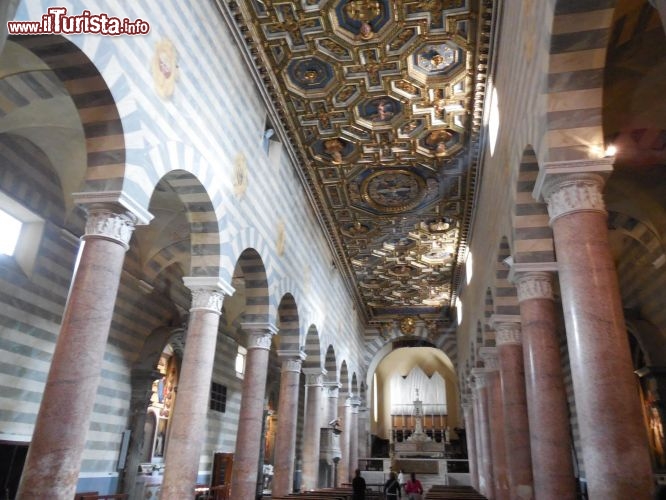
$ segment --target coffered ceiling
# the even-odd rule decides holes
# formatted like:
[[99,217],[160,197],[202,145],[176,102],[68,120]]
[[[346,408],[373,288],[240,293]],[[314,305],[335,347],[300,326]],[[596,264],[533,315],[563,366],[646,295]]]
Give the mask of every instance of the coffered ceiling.
[[379,1],[361,0],[251,0],[240,2],[217,2],[231,27],[270,109],[269,118],[299,169],[299,173],[336,255],[336,261],[368,321],[378,323],[413,315],[432,322],[446,321],[457,288],[471,214],[479,157],[480,127],[493,21],[493,2],[474,0]]

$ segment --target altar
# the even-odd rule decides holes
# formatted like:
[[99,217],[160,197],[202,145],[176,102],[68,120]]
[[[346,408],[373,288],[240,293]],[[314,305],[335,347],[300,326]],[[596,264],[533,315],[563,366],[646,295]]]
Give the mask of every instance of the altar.
[[419,392],[416,388],[416,398],[411,405],[402,405],[392,412],[392,445],[393,456],[397,458],[445,458],[445,454],[450,432],[447,422],[446,405],[424,405],[419,398]]

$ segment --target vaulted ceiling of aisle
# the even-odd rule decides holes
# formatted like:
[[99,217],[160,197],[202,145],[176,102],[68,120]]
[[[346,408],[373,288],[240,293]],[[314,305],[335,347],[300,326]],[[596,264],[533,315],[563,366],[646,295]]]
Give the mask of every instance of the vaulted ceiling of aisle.
[[373,324],[411,316],[432,322],[446,322],[460,280],[481,152],[482,115],[494,17],[492,0],[428,0],[424,1],[370,0],[253,0],[234,2],[218,0],[220,10],[231,27],[269,109],[269,119],[299,170],[299,174],[334,251],[338,265],[367,320]]

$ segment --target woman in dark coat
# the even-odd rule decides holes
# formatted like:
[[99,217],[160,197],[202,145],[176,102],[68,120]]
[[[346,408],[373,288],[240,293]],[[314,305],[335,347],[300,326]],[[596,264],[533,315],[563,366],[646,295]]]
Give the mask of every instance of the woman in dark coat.
[[386,500],[393,500],[401,498],[400,486],[397,479],[395,472],[391,472],[389,478],[386,482],[383,489]]

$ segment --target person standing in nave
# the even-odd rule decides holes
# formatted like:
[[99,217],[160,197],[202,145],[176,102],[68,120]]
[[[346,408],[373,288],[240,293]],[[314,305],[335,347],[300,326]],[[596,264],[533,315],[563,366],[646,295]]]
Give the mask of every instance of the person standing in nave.
[[415,473],[413,471],[411,474],[411,478],[405,485],[405,491],[408,496],[408,500],[420,500],[423,493],[423,488],[421,483],[416,477]]
[[401,498],[400,486],[398,482],[397,476],[395,472],[391,472],[389,478],[386,482],[383,489],[385,498],[388,500],[393,500]]
[[361,475],[360,469],[356,469],[355,476],[352,481],[352,489],[353,491],[352,500],[365,500],[366,496],[366,490],[367,488],[365,480]]

